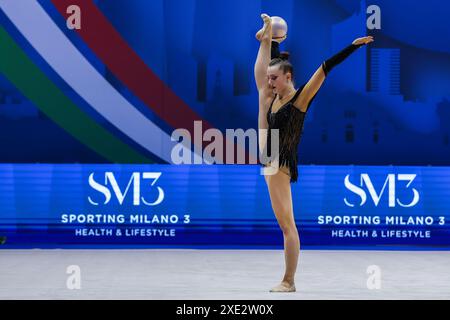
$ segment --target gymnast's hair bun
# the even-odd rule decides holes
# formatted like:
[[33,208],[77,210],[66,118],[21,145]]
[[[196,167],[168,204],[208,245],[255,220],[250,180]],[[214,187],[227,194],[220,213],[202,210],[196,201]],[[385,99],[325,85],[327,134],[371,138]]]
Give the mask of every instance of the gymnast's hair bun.
[[289,60],[290,54],[289,52],[283,51],[285,52],[281,52],[279,57],[281,58],[279,59],[285,60]]

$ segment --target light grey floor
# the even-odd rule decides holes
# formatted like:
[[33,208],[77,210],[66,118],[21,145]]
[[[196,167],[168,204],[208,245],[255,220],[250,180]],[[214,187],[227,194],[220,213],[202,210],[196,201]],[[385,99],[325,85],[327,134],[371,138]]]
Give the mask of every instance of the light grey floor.
[[[450,252],[392,251],[302,251],[296,281],[297,293],[268,293],[269,289],[278,283],[282,276],[284,265],[283,251],[270,250],[81,250],[0,250],[0,299],[168,299],[172,300],[199,299],[217,300],[246,299],[264,300],[277,299],[450,299]],[[377,275],[367,273],[369,266],[374,266],[379,272],[379,282],[367,281]],[[67,280],[77,280],[69,283],[82,285],[80,289],[68,289]],[[70,265],[79,266],[79,272],[67,273]],[[368,284],[373,286],[380,285],[379,289],[369,289]]]

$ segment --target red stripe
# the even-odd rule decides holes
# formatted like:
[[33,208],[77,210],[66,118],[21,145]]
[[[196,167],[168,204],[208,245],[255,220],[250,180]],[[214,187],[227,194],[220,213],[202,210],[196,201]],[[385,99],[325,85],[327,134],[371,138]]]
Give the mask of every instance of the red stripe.
[[120,81],[128,87],[131,92],[138,97],[158,116],[174,128],[186,128],[190,133],[193,140],[194,134],[194,121],[202,121],[203,131],[213,127],[185,103],[152,71],[132,48],[125,41],[99,9],[89,0],[51,0],[53,4],[65,19],[70,15],[65,12],[70,5],[78,5],[81,10],[81,29],[76,30],[84,41]]

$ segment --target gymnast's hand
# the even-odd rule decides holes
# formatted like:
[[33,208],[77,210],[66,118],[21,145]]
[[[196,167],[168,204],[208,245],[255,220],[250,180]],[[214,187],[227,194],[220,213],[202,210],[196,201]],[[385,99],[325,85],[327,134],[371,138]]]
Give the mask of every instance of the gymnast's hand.
[[287,39],[287,36],[286,35],[280,38],[273,38],[273,41],[275,41],[279,43],[281,43]]
[[365,45],[370,43],[374,41],[373,37],[371,36],[365,36],[367,37],[363,37],[355,39],[352,44],[355,45]]

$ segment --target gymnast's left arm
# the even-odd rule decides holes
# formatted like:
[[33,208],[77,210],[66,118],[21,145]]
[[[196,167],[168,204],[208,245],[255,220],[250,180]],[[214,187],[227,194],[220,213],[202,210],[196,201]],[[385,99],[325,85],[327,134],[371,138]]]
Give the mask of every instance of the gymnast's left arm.
[[310,79],[306,84],[303,89],[299,97],[294,104],[297,108],[305,113],[310,103],[322,85],[325,79],[329,73],[332,69],[343,61],[361,46],[365,45],[374,41],[373,36],[368,36],[366,37],[358,38],[350,45],[329,59],[323,62]]

